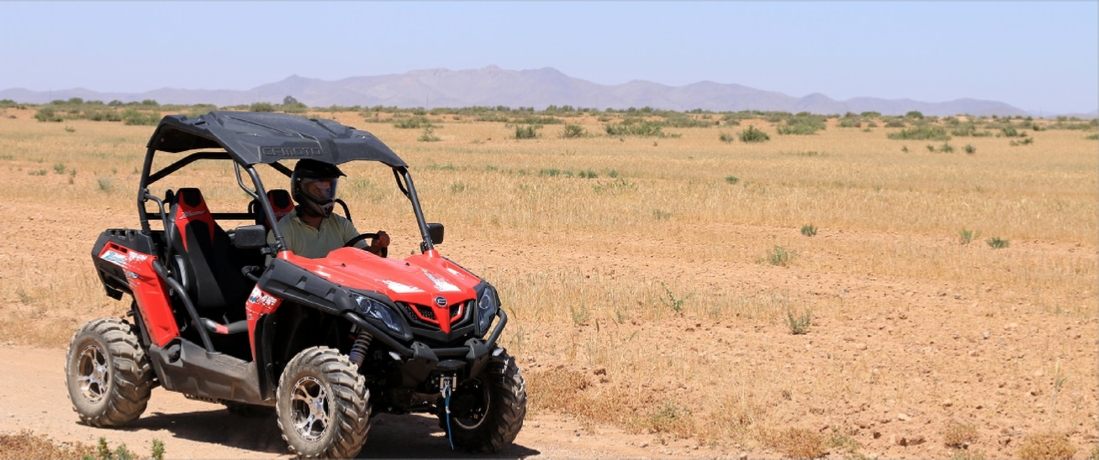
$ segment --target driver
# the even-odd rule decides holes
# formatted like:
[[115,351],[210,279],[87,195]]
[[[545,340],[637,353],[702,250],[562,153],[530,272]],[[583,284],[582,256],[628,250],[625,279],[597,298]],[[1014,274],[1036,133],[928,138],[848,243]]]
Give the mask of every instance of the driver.
[[[291,195],[297,206],[288,214],[276,223],[290,251],[299,256],[309,258],[324,258],[331,251],[342,247],[359,233],[349,219],[332,213],[336,197],[338,178],[345,175],[337,166],[311,159],[301,159],[295,166],[291,179]],[[379,231],[369,248],[364,241],[357,242],[355,246],[380,256],[383,248],[387,248],[390,242],[389,236],[384,231]],[[274,244],[273,232],[268,233],[268,243]]]

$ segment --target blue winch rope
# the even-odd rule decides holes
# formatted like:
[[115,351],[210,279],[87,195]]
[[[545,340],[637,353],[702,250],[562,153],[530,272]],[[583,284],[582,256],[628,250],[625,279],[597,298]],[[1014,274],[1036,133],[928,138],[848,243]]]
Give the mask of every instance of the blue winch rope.
[[448,440],[450,444],[452,451],[455,450],[453,439],[453,435],[450,423],[451,423],[450,400],[452,392],[449,388],[449,385],[446,385],[445,406],[447,433]]

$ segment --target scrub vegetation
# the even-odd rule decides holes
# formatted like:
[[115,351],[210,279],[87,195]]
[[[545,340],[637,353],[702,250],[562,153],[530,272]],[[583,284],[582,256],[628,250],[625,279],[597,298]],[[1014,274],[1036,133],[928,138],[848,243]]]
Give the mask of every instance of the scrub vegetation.
[[[441,251],[496,284],[511,320],[502,341],[525,371],[532,421],[552,412],[575,418],[593,430],[610,425],[670,442],[685,441],[754,457],[943,458],[979,452],[990,457],[1048,458],[1096,451],[1096,325],[1099,159],[1095,154],[1096,123],[1087,120],[861,114],[823,116],[774,112],[671,112],[652,109],[602,110],[575,107],[419,109],[372,107],[304,108],[294,103],[220,109],[289,111],[338,121],[373,132],[410,164],[427,219],[447,225]],[[0,341],[63,348],[77,325],[93,317],[119,315],[129,307],[104,296],[86,251],[103,228],[137,227],[133,190],[151,128],[143,123],[176,112],[195,116],[214,107],[70,100],[41,105],[0,104],[0,206],[6,241],[0,250]],[[392,173],[372,165],[347,164],[340,191],[361,231],[384,229],[392,236],[391,257],[403,257],[418,249],[409,206],[393,184]],[[227,164],[180,171],[200,181],[213,212],[241,212],[246,203]],[[281,185],[286,179],[264,167],[264,182]],[[160,167],[179,156],[158,157]]]

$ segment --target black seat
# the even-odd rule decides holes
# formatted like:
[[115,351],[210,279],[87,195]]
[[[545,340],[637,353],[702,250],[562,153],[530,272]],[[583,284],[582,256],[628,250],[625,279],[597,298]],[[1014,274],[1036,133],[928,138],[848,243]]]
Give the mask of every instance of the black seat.
[[269,230],[280,220],[292,211],[294,207],[290,194],[287,190],[281,189],[274,189],[267,192],[266,196],[271,207],[275,215],[276,222],[268,222],[258,202],[254,199],[249,206],[249,212],[255,216],[255,223],[263,225]]
[[252,285],[232,261],[233,248],[228,235],[214,220],[198,188],[181,188],[176,193],[171,205],[170,213],[173,221],[169,238],[177,256],[181,281],[188,295],[197,308],[201,310],[220,308],[243,309],[245,300],[250,292]]

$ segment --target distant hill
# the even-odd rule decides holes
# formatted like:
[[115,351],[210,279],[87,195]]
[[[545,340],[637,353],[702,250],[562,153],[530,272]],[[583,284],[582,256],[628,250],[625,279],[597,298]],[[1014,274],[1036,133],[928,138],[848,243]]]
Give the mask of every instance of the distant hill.
[[221,107],[262,102],[280,103],[288,95],[307,105],[315,107],[341,106],[454,107],[485,106],[531,107],[542,109],[550,105],[620,109],[648,107],[682,111],[696,109],[719,111],[753,110],[837,114],[873,111],[888,115],[901,115],[914,109],[928,115],[944,116],[960,114],[1005,116],[1028,115],[1025,111],[1002,102],[971,99],[960,99],[944,102],[924,102],[907,99],[887,99],[860,97],[840,102],[818,93],[799,98],[776,92],[757,89],[735,84],[723,84],[706,81],[675,87],[644,81],[633,81],[616,85],[602,85],[571,77],[551,68],[515,71],[490,66],[480,69],[459,70],[437,69],[411,71],[402,74],[354,77],[331,81],[295,76],[247,90],[202,90],[165,88],[139,93],[102,93],[82,88],[42,92],[18,88],[0,90],[0,98],[27,103],[45,103],[54,100],[78,97],[88,100],[132,102],[151,99],[163,104],[214,104]]

